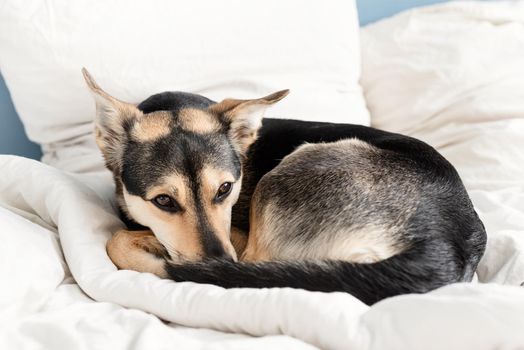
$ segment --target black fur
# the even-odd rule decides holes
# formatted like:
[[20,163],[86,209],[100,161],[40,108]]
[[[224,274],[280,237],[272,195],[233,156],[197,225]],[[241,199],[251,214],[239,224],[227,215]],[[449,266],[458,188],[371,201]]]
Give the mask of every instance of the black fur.
[[[263,176],[276,167],[283,158],[303,143],[331,142],[351,138],[359,139],[391,153],[392,159],[419,176],[422,195],[415,214],[409,223],[404,236],[410,245],[404,252],[382,261],[370,264],[359,264],[340,261],[325,261],[289,262],[275,261],[259,263],[234,262],[221,260],[211,260],[197,263],[177,264],[166,263],[166,270],[174,280],[216,284],[227,288],[238,287],[291,287],[323,292],[342,291],[350,293],[368,304],[393,295],[425,292],[449,283],[471,280],[485,248],[486,238],[484,227],[474,210],[468,195],[455,169],[434,149],[421,141],[408,137],[357,125],[265,119],[257,140],[249,149],[243,167],[244,174],[242,191],[239,200],[233,209],[232,225],[247,232],[249,228],[249,205],[255,188]],[[199,135],[181,133],[175,129],[173,137],[167,136],[164,140],[172,146],[167,153],[147,144],[131,144],[125,153],[123,178],[129,191],[146,186],[133,186],[133,181],[153,182],[163,171],[188,171],[204,163],[198,157],[213,157],[212,148],[205,145],[210,141]],[[146,112],[158,110],[176,110],[179,105],[206,108],[214,102],[196,95],[163,93],[154,96],[140,104],[139,108]],[[180,163],[184,153],[186,144],[191,144],[191,150],[197,149],[190,164]],[[221,164],[231,169],[239,164]],[[224,137],[223,146],[228,144]]]
[[424,191],[415,215],[409,224],[406,234],[412,246],[403,253],[373,264],[358,264],[339,261],[309,262],[289,262],[237,263],[213,261],[180,265],[166,264],[167,271],[174,280],[216,284],[227,288],[238,287],[293,287],[316,291],[342,291],[350,293],[369,305],[389,296],[407,293],[422,293],[453,282],[470,281],[485,248],[486,238],[484,227],[474,210],[470,200],[456,170],[435,150],[419,140],[362,126],[265,119],[259,138],[249,151],[246,162],[242,195],[234,209],[232,225],[249,230],[249,203],[255,187],[263,175],[278,165],[280,160],[302,143],[330,142],[355,137],[381,148],[392,151],[399,162],[424,175]]
[[215,103],[215,102],[203,96],[184,92],[165,92],[153,95],[139,104],[137,107],[144,113],[149,113],[160,110],[173,111],[175,115],[180,110],[184,108],[197,108],[204,109]]
[[[453,282],[470,281],[467,277],[452,264],[443,264],[444,260],[454,258],[444,252],[438,254],[439,245],[416,246],[405,252],[385,260],[369,264],[359,264],[335,260],[294,262],[290,261],[275,261],[252,263],[215,260],[184,264],[174,264],[166,263],[165,267],[170,277],[177,281],[190,281],[200,283],[214,284],[226,288],[260,288],[287,287],[324,292],[347,292],[369,305],[391,296],[410,293],[424,293]],[[435,253],[427,255],[431,250]]]

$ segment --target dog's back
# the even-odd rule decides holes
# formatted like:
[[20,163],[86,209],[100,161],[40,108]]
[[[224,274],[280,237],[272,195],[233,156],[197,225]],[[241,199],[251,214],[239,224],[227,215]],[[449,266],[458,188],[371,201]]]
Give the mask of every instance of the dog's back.
[[[416,139],[360,126],[301,122],[285,120],[265,120],[260,137],[251,148],[245,166],[244,188],[233,213],[233,223],[242,228],[249,227],[249,240],[243,259],[259,263],[210,262],[168,266],[168,271],[174,279],[217,284],[226,287],[281,287],[288,286],[321,291],[345,291],[370,304],[389,296],[406,293],[425,292],[452,282],[470,281],[485,248],[486,234],[458,174],[451,164],[430,146]],[[304,141],[313,143],[300,146]]]

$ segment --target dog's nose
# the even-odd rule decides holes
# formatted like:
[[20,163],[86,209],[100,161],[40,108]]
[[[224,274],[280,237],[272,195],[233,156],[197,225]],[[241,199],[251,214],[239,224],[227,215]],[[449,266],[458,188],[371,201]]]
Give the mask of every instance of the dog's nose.
[[226,248],[222,242],[218,239],[216,234],[210,230],[204,232],[203,237],[206,239],[202,242],[203,244],[203,250],[205,258],[209,259],[220,260],[224,260],[235,261],[231,253],[228,253]]
[[219,259],[224,260],[230,262],[235,262],[235,261],[232,256],[231,256],[227,254],[224,255],[224,256]]
[[223,249],[214,249],[210,251],[209,252],[207,256],[208,259],[225,260],[227,261],[234,262],[234,258]]
[[224,248],[220,247],[216,247],[215,249],[209,249],[207,253],[207,257],[208,259],[221,260],[234,261],[232,256],[226,252]]

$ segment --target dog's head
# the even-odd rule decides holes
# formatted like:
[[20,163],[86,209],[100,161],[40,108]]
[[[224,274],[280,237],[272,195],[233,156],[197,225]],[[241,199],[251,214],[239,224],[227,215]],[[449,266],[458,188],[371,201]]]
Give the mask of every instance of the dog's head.
[[237,258],[230,240],[231,209],[239,197],[242,174],[241,163],[247,149],[255,140],[266,107],[282,99],[288,94],[287,89],[259,99],[247,100],[229,99],[216,103],[202,96],[183,93],[165,93],[152,96],[138,106],[118,100],[102,90],[84,68],[84,77],[96,100],[96,141],[103,154],[108,168],[113,172],[117,188],[117,196],[120,206],[129,217],[139,223],[150,228],[168,251],[173,259],[196,260],[208,258]]

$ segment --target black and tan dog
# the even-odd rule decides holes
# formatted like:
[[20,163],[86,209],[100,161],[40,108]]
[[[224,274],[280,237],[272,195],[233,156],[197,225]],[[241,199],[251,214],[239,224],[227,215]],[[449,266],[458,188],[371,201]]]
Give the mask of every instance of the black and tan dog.
[[118,231],[108,245],[108,252],[117,267],[152,273],[177,280],[216,284],[225,287],[293,287],[316,291],[345,291],[370,304],[387,297],[404,293],[425,292],[452,282],[470,281],[485,248],[486,234],[461,181],[453,166],[431,147],[416,139],[363,126],[266,119],[262,120],[263,109],[287,96],[288,91],[281,91],[259,99],[249,100],[227,99],[218,103],[198,95],[176,92],[166,92],[152,96],[137,106],[117,100],[104,92],[84,69],[84,76],[97,101],[96,129],[97,142],[114,177],[119,205],[129,226],[142,226],[143,231]]

